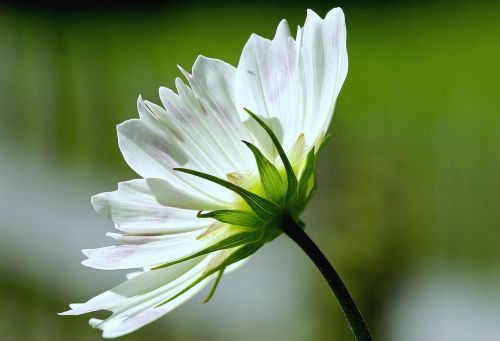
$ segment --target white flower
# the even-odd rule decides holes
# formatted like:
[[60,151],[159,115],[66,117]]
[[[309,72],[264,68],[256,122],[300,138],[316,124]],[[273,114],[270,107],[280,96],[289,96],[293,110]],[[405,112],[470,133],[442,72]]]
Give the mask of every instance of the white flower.
[[173,309],[198,292],[213,278],[218,282],[223,271],[232,270],[267,242],[281,234],[282,218],[287,215],[297,218],[311,195],[315,185],[314,169],[318,150],[324,141],[338,95],[347,73],[346,35],[343,11],[337,8],[330,11],[324,20],[309,9],[304,28],[298,28],[297,39],[291,37],[286,20],[280,23],[273,41],[252,34],[244,48],[237,68],[218,60],[199,56],[190,74],[181,69],[189,85],[178,78],[176,82],[177,92],[161,87],[159,93],[163,107],[138,98],[139,119],[128,120],[118,126],[119,145],[126,161],[142,178],[120,183],[117,191],[95,195],[91,201],[98,212],[111,218],[122,234],[109,233],[118,245],[82,251],[88,258],[82,264],[99,269],[140,269],[124,283],[82,304],[74,304],[64,315],[75,315],[100,310],[112,310],[112,315],[105,320],[90,319],[91,325],[103,330],[103,337],[117,337],[133,331],[155,320]]

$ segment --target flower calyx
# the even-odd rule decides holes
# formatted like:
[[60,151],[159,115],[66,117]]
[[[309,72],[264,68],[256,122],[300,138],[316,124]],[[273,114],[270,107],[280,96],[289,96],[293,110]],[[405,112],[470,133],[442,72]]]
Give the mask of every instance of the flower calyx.
[[[236,194],[242,199],[242,203],[234,208],[211,211],[207,212],[199,211],[197,217],[201,219],[212,219],[216,221],[210,228],[200,235],[197,239],[207,239],[211,241],[210,245],[202,250],[186,257],[152,268],[158,269],[170,266],[200,256],[219,251],[201,276],[183,291],[160,304],[161,305],[169,302],[210,276],[217,275],[214,285],[205,302],[211,298],[219,282],[220,278],[227,267],[250,256],[266,243],[271,241],[283,233],[285,225],[292,219],[304,229],[304,224],[297,218],[312,195],[316,185],[315,173],[317,154],[316,148],[312,147],[307,153],[302,153],[301,159],[293,165],[273,131],[263,120],[249,110],[244,110],[266,131],[277,151],[281,162],[279,167],[265,156],[258,147],[247,141],[242,141],[251,151],[255,159],[259,176],[259,182],[247,188],[240,186],[233,182],[202,172],[185,168],[175,168],[174,170],[192,175],[213,182],[230,190]],[[255,186],[258,190],[249,190]],[[299,141],[304,137],[300,136]]]
[[269,126],[264,120],[249,110],[244,110],[266,131],[276,149],[280,159],[282,167],[278,168],[275,164],[264,155],[258,147],[247,141],[242,141],[252,153],[255,159],[260,181],[256,186],[261,190],[261,195],[231,182],[206,173],[184,168],[175,168],[175,170],[202,178],[215,183],[232,191],[242,198],[247,207],[207,212],[199,211],[197,218],[211,218],[223,223],[245,228],[245,231],[252,231],[260,235],[260,239],[265,238],[264,242],[270,241],[280,234],[283,229],[283,217],[290,216],[297,220],[298,216],[304,208],[306,203],[310,198],[315,186],[315,169],[317,154],[314,147],[310,149],[300,162],[300,166],[294,168],[273,130]]

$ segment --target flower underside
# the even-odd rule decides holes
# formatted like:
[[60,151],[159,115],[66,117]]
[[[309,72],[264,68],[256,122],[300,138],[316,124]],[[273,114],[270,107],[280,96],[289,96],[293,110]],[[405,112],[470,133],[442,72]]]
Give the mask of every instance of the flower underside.
[[[245,110],[267,133],[278,153],[282,167],[277,166],[267,158],[256,146],[249,142],[242,141],[254,155],[259,176],[257,182],[248,181],[246,188],[240,186],[233,181],[228,181],[206,173],[186,168],[174,168],[174,170],[192,175],[213,182],[234,192],[242,201],[233,209],[216,210],[204,213],[201,211],[197,214],[197,218],[212,218],[223,224],[230,225],[233,232],[230,236],[221,238],[217,236],[218,229],[221,225],[217,223],[200,235],[197,239],[209,238],[213,235],[217,241],[208,247],[196,253],[177,260],[156,266],[153,270],[161,269],[176,264],[210,253],[217,251],[225,250],[199,277],[183,290],[157,306],[163,305],[177,298],[213,274],[218,273],[212,289],[207,297],[206,302],[212,297],[224,271],[228,266],[246,258],[254,253],[267,242],[271,241],[283,232],[283,222],[287,216],[296,220],[310,198],[315,186],[315,167],[317,155],[314,146],[309,150],[305,158],[301,158],[300,163],[293,166],[278,139],[271,128],[258,116],[247,109]],[[303,141],[302,134],[298,141]]]
[[299,216],[312,195],[316,184],[315,170],[318,153],[328,137],[327,132],[348,67],[345,21],[342,9],[334,8],[322,18],[309,9],[303,27],[299,26],[294,38],[285,19],[280,22],[272,40],[252,34],[245,45],[237,66],[233,66],[220,60],[199,56],[193,65],[191,73],[180,67],[185,79],[175,78],[175,89],[159,87],[160,106],[138,97],[137,106],[139,117],[117,125],[118,143],[125,160],[140,178],[118,183],[118,190],[93,195],[92,204],[97,212],[111,219],[119,233],[108,233],[115,245],[82,250],[87,258],[82,262],[85,266],[102,270],[134,269],[123,283],[92,298],[86,302],[73,304],[63,315],[78,315],[101,310],[113,312],[107,319],[90,319],[90,325],[103,331],[103,337],[117,337],[132,332],[168,313],[193,296],[214,279],[214,285],[207,298],[212,297],[222,275],[234,270],[266,243],[283,233],[288,234],[291,226],[303,233],[304,224],[300,223]]

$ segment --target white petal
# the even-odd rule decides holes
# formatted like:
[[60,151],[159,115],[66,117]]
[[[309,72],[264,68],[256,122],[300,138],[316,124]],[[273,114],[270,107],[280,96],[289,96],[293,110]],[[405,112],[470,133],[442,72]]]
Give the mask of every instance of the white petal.
[[155,233],[175,233],[184,231],[197,230],[208,227],[211,223],[210,219],[200,219],[195,216],[198,210],[211,210],[220,209],[224,207],[199,193],[182,190],[161,179],[139,179],[120,183],[117,191],[98,194],[92,198],[92,203],[98,212],[112,219],[115,223],[118,229],[128,233],[148,234]]
[[117,311],[119,307],[128,302],[129,303],[151,293],[167,284],[177,280],[202,263],[201,258],[191,260],[162,269],[142,272],[141,274],[120,284],[112,289],[101,294],[91,299],[85,303],[77,304],[70,304],[71,310],[61,313],[63,315],[78,315],[100,310]]
[[91,319],[90,325],[103,330],[103,336],[108,338],[120,336],[131,332],[151,322],[167,313],[194,295],[205,286],[209,279],[205,280],[184,294],[168,303],[158,307],[156,306],[180,292],[200,276],[208,263],[210,257],[202,257],[164,269],[148,271],[125,282],[111,290],[100,295],[81,305],[72,305],[73,310],[61,314],[64,315],[77,315],[98,310],[110,310],[114,313],[106,320]]
[[[302,101],[300,83],[299,62],[297,45],[290,34],[288,24],[283,20],[279,25],[274,39],[270,41],[256,35],[252,35],[243,50],[237,71],[236,93],[239,106],[247,108],[256,114],[267,119],[267,121],[284,146],[285,150],[291,147],[300,132]],[[269,143],[267,139],[262,140],[262,127],[250,127],[257,138],[262,141],[260,148]]]
[[[194,64],[191,75],[182,69],[181,70],[186,78],[189,82],[195,95],[194,97],[199,103],[200,111],[198,116],[203,120],[218,149],[216,153],[225,155],[228,162],[232,167],[225,172],[241,169],[245,169],[254,166],[253,157],[241,140],[251,140],[251,137],[242,122],[238,114],[238,109],[235,103],[235,93],[236,71],[234,67],[220,60],[199,56]],[[181,96],[188,99],[192,100],[193,96]]]
[[[224,175],[227,169],[231,166],[223,154],[217,151],[218,147],[215,142],[213,136],[209,133],[204,121],[195,114],[203,111],[191,90],[179,79],[176,79],[176,83],[180,96],[170,89],[164,88],[160,88],[160,97],[170,116],[172,124],[175,124],[179,135],[182,138],[175,141],[184,148],[195,152],[199,151],[200,165],[191,167],[220,177]],[[211,119],[206,117],[205,120]]]
[[234,101],[235,68],[221,61],[203,57],[199,57],[194,64],[192,75],[181,69],[185,76],[191,84],[192,88],[183,83],[181,79],[176,79],[176,86],[178,94],[164,87],[160,88],[160,98],[172,123],[175,127],[177,133],[181,138],[177,140],[183,147],[194,150],[201,148],[210,161],[215,165],[212,169],[198,169],[223,178],[227,173],[236,169],[244,169],[250,167],[252,160],[251,155],[240,140],[250,138],[238,115]]
[[158,265],[178,260],[191,255],[205,248],[210,245],[209,241],[196,239],[200,234],[199,230],[171,235],[149,236],[124,236],[113,234],[110,236],[123,242],[123,244],[94,249],[88,249],[81,251],[89,258],[82,262],[83,265],[94,268],[104,270],[127,269],[140,268]]
[[126,121],[117,126],[119,146],[128,165],[144,178],[162,178],[179,188],[191,190],[220,201],[232,201],[232,193],[225,188],[186,174],[174,171],[175,167],[183,167],[197,170],[219,176],[224,176],[227,166],[220,156],[211,154],[210,150],[211,146],[203,143],[200,139],[194,143],[192,138],[179,131],[179,127],[187,124],[179,117],[169,117],[164,109],[149,102],[142,101],[139,97],[138,102],[138,108],[141,118]]
[[348,62],[346,43],[346,31],[344,14],[340,8],[335,8],[328,13],[323,21],[314,11],[308,10],[304,28],[298,32],[297,41],[300,47],[300,67],[303,79],[304,117],[303,126],[307,144],[314,145],[327,129],[330,123],[336,100],[347,74]]
[[[108,338],[115,338],[132,332],[156,320],[171,311],[191,298],[203,289],[207,285],[211,278],[207,278],[185,293],[171,301],[159,307],[155,306],[173,295],[165,296],[159,300],[156,301],[152,304],[143,305],[142,311],[128,318],[121,320],[119,325],[114,323],[109,326],[101,326],[100,329],[103,329],[103,337]],[[178,289],[175,293],[181,290]]]

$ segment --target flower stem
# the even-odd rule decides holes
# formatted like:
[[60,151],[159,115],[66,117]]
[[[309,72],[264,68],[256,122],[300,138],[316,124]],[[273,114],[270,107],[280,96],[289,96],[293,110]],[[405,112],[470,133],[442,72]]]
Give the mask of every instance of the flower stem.
[[373,339],[367,326],[363,318],[352,297],[338,274],[332,265],[321,251],[292,217],[288,216],[284,222],[284,233],[290,237],[309,257],[313,261],[328,283],[336,297],[342,308],[352,331],[357,341],[372,341]]

